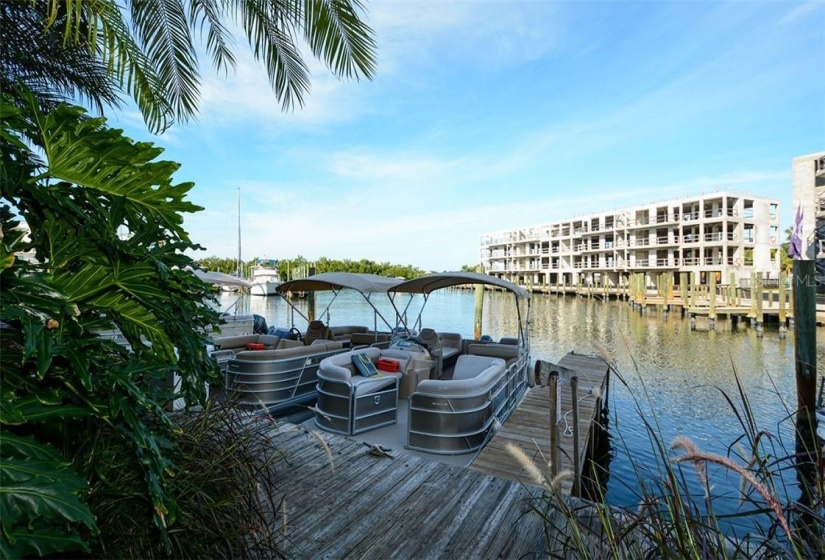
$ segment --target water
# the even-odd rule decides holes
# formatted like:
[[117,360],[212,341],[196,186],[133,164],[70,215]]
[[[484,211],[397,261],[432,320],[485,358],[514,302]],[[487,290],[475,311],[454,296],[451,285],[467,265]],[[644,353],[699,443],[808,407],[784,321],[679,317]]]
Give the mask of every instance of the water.
[[[531,325],[532,358],[555,361],[570,351],[606,355],[617,364],[622,380],[612,377],[609,398],[612,454],[606,491],[608,503],[635,509],[639,500],[639,472],[647,481],[659,476],[658,457],[641,417],[656,426],[661,441],[668,445],[678,435],[690,437],[701,450],[735,458],[736,448],[728,449],[744,432],[722,391],[739,404],[734,371],[740,376],[759,428],[774,434],[773,456],[783,456],[793,445],[793,426],[788,417],[796,402],[793,329],[781,340],[777,325],[767,325],[762,339],[744,325],[732,328],[728,321],[718,321],[716,331],[690,331],[688,320],[677,315],[638,314],[625,302],[608,302],[536,294],[532,300]],[[472,335],[475,296],[471,290],[445,290],[432,294],[424,315],[424,326]],[[486,291],[483,330],[495,339],[515,333],[517,326],[512,295]],[[717,514],[734,514],[740,510],[739,496],[740,479],[723,468],[709,468],[714,508]],[[356,293],[343,293],[331,307],[331,325],[350,324],[373,325],[373,312]],[[244,298],[241,311],[262,314],[272,326],[290,326],[287,304],[281,298]],[[793,469],[787,470],[777,484],[780,493],[796,499],[798,492]],[[701,498],[704,491],[691,467],[683,471],[692,493]],[[393,323],[394,312],[384,297],[373,298],[382,314]],[[818,365],[825,364],[825,343],[821,328],[817,350]],[[330,298],[330,294],[319,294],[315,309],[320,313]],[[408,317],[416,315],[421,305],[418,297]],[[730,527],[739,533],[741,521],[733,520]],[[296,315],[296,327],[303,329],[307,324]],[[297,304],[305,311],[305,300]],[[739,452],[749,457],[750,449]]]

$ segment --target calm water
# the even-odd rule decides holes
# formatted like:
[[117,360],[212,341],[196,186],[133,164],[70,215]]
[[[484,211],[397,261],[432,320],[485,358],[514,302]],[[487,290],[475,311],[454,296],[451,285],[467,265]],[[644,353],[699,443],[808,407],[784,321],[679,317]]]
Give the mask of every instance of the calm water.
[[[792,426],[787,417],[795,405],[796,394],[792,329],[785,340],[779,338],[777,325],[767,325],[764,338],[757,338],[755,331],[744,326],[733,329],[728,321],[718,321],[716,331],[690,331],[688,320],[677,315],[639,314],[626,303],[535,295],[532,300],[531,329],[532,358],[556,361],[570,351],[605,354],[615,361],[624,383],[613,377],[609,397],[612,456],[607,491],[608,501],[614,505],[634,507],[638,504],[638,471],[651,478],[657,476],[657,455],[653,449],[636,406],[647,420],[658,425],[663,441],[669,443],[677,435],[689,436],[699,448],[723,455],[729,454],[729,447],[743,432],[722,391],[738,401],[734,372],[739,373],[759,427],[779,437],[774,455],[783,456],[782,441],[788,450],[792,449]],[[466,336],[472,335],[474,300],[473,291],[448,290],[434,293],[425,310],[423,325],[439,330],[459,332]],[[512,296],[489,292],[485,296],[483,332],[497,338],[515,333],[516,322]],[[356,293],[341,294],[331,307],[331,325],[352,324],[373,325],[373,312]],[[721,469],[709,469],[715,511],[721,514],[738,512],[738,478]],[[240,310],[264,315],[271,326],[290,326],[287,304],[281,298],[244,298]],[[819,328],[817,360],[821,372],[825,363],[825,332]],[[783,481],[792,497],[796,497],[795,474],[790,470]],[[690,468],[684,474],[698,497],[704,493]],[[380,297],[376,305],[388,320],[395,316],[391,306]],[[331,297],[319,294],[315,313],[320,313]],[[307,323],[296,314],[296,327],[303,329]],[[221,302],[235,301],[225,294]],[[421,304],[413,306],[416,316]]]

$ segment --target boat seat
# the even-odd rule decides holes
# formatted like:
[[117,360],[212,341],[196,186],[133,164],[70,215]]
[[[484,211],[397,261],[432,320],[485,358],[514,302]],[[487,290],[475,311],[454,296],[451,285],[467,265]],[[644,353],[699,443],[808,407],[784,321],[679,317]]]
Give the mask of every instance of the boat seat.
[[[327,431],[351,435],[389,425],[397,422],[397,407],[399,384],[412,358],[409,353],[396,350],[382,350],[370,347],[328,357],[322,361],[318,371],[318,402],[315,409],[315,423],[321,428]],[[356,370],[352,360],[355,354],[365,354],[374,364],[381,357],[397,360],[400,365],[399,372],[388,372],[379,370],[377,375],[366,377]]]
[[460,355],[457,361],[453,373],[452,380],[470,379],[480,376],[488,367],[499,367],[503,369],[505,363],[504,359],[485,356],[467,355]]
[[445,363],[445,367],[448,367],[447,362],[457,355],[461,354],[463,341],[462,342],[462,337],[459,333],[441,332],[438,335],[442,350],[442,358]]
[[303,337],[304,343],[306,345],[310,345],[317,340],[333,340],[334,336],[331,330],[320,320],[314,320],[309,322],[306,332]]
[[439,379],[442,377],[444,368],[443,361],[443,349],[438,334],[432,328],[422,328],[417,337],[417,341],[421,343],[429,353],[435,364],[435,369],[432,378]]
[[479,356],[483,356],[501,358],[506,360],[508,365],[518,358],[520,348],[516,345],[495,343],[470,343],[467,347],[467,354]]
[[[482,393],[496,386],[504,375],[505,363],[503,359],[497,358],[488,358],[476,356],[462,356],[462,358],[467,357],[472,360],[461,367],[460,374],[470,377],[454,378],[450,380],[440,380],[432,379],[422,380],[413,396],[420,395],[451,397],[465,397]],[[471,358],[479,358],[486,359],[487,366],[480,370],[482,363]]]
[[502,337],[499,342],[500,344],[513,345],[518,345],[519,341],[517,337]]

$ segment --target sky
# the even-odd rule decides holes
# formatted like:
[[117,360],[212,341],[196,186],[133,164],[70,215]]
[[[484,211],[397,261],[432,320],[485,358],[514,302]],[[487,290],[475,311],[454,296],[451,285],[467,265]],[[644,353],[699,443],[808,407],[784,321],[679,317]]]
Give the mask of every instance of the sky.
[[315,60],[310,61],[312,86],[303,106],[285,114],[272,93],[263,67],[254,61],[241,34],[236,34],[237,69],[227,77],[204,65],[199,120],[152,137],[136,111],[128,106],[106,116],[132,138],[152,141],[165,149],[162,158],[182,164],[174,179],[197,183],[188,198],[205,209],[184,220],[193,241],[207,248],[192,257],[236,257],[239,193],[243,259],[333,258],[409,264],[425,270],[452,270],[479,262],[481,235],[647,203],[725,190],[780,199],[782,230],[792,223],[791,159],[825,149],[825,2],[673,1],[367,1],[365,18],[377,37],[377,70],[373,81],[341,81]]

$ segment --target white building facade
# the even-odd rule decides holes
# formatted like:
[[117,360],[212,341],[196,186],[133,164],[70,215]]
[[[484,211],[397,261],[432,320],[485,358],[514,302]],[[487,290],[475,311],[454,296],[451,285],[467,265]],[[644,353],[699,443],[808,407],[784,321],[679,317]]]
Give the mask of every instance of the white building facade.
[[650,283],[661,272],[697,272],[700,283],[707,283],[708,274],[715,273],[717,281],[727,281],[731,272],[738,279],[749,279],[751,272],[762,272],[764,278],[778,278],[780,263],[780,209],[778,200],[722,192],[666,202],[660,202],[512,230],[486,234],[481,237],[481,263],[486,273],[523,285],[539,286],[544,284],[572,286],[579,283],[612,287],[623,286],[629,273],[646,272]]
[[794,221],[796,221],[796,212],[801,211],[801,237],[803,258],[807,259],[816,260],[817,292],[821,294],[825,293],[825,151],[795,158],[792,162]]

